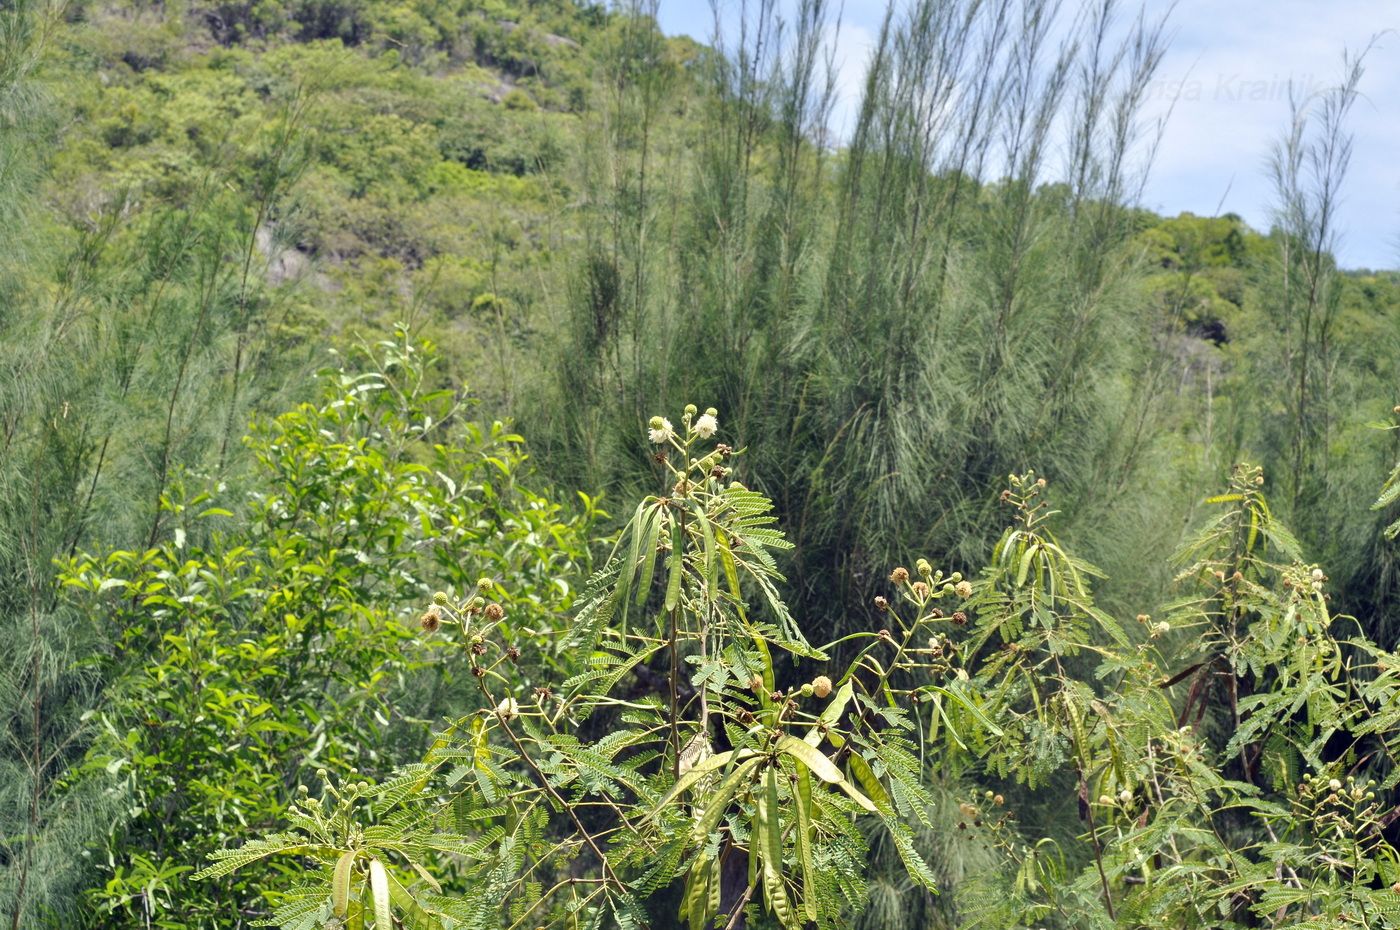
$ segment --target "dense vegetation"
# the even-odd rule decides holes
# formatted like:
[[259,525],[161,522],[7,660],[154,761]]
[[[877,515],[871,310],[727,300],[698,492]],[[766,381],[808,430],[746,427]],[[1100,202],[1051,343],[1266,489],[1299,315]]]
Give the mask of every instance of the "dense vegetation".
[[607,7],[568,0],[17,0],[0,11],[0,927],[216,928],[598,926],[1123,927],[1400,927],[1396,565],[1400,272],[1339,270],[1331,256],[1362,60],[1344,59],[1337,86],[1298,106],[1271,156],[1276,221],[1257,231],[1233,215],[1158,217],[1136,206],[1157,131],[1140,117],[1169,29],[1113,2],[915,0],[895,6],[874,50],[852,134],[831,138],[830,3],[750,4],[712,47],[660,34],[646,2]]

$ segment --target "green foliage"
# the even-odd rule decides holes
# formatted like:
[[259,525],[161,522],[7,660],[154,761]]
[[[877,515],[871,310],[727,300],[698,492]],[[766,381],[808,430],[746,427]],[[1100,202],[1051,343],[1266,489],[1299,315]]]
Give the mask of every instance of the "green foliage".
[[1001,498],[1016,514],[977,582],[936,571],[926,560],[890,571],[891,596],[874,599],[885,627],[845,637],[856,653],[839,674],[784,688],[774,651],[823,662],[832,648],[812,649],[777,594],[772,550],[784,548],[767,499],[730,480],[730,446],[701,447],[718,423],[689,407],[679,430],[655,416],[648,429],[665,492],[643,499],[605,566],[589,584],[569,642],[587,655],[584,670],[556,687],[520,671],[505,608],[481,595],[436,598],[434,621],[460,630],[464,659],[479,690],[479,710],[455,722],[418,763],[377,784],[327,785],[288,814],[291,830],[218,853],[201,877],[221,877],[274,854],[320,860],[273,918],[282,927],[407,926],[662,925],[677,887],[680,919],[693,928],[736,926],[763,913],[783,927],[845,926],[867,905],[869,840],[861,818],[877,822],[915,887],[937,886],[911,825],[933,826],[935,770],[1007,781],[1024,800],[1043,790],[1075,796],[1083,833],[1063,840],[1029,835],[1002,793],[971,794],[957,804],[961,841],[996,853],[998,863],[958,884],[958,927],[1287,927],[1400,926],[1400,856],[1384,832],[1390,807],[1380,800],[1400,778],[1394,717],[1400,659],[1362,638],[1335,639],[1323,570],[1304,561],[1300,546],[1266,504],[1261,470],[1241,466],[1198,536],[1173,557],[1184,592],[1134,636],[1094,603],[1088,580],[1098,573],[1056,542],[1044,478],[1015,474]]
[[[1397,460],[1379,384],[1397,383],[1397,273],[1341,271],[1331,256],[1361,61],[1348,61],[1341,86],[1300,103],[1272,162],[1278,214],[1262,234],[1233,216],[1161,218],[1134,206],[1151,141],[1133,131],[1163,47],[1154,23],[1113,27],[1115,4],[916,2],[896,11],[875,43],[854,127],[831,135],[831,4],[752,5],[730,48],[662,36],[646,2],[602,6],[553,0],[196,0],[185,5],[83,0],[59,8],[21,1],[0,13],[0,918],[19,926],[231,926],[261,914],[299,927],[328,922],[586,924],[816,921],[888,930],[952,926],[1388,926],[1392,853],[1392,762],[1397,604],[1395,475],[1368,516],[1377,476]],[[727,472],[683,488],[637,442],[654,404],[709,395],[732,414],[752,491]],[[505,416],[521,418],[551,479],[642,499],[610,561],[587,580],[593,500],[574,510],[539,492]],[[398,342],[314,387],[304,374],[326,349],[382,339],[404,318],[443,347],[436,367],[399,409],[391,384],[421,359]],[[206,852],[285,826],[258,860],[206,883],[188,880]],[[1270,483],[1239,470],[1228,496],[1203,505],[1198,492],[1245,459],[1268,462]],[[907,551],[970,573],[939,576],[887,571]],[[438,388],[467,381],[483,400],[480,425]],[[326,784],[281,823],[297,783],[323,764]],[[412,626],[452,631],[447,650],[415,642]],[[996,497],[1010,471],[1013,525],[1004,532]],[[1051,517],[1032,465],[1052,481],[1064,514]],[[803,693],[823,655],[832,694]]]
[[102,628],[116,631],[104,676],[115,681],[100,717],[103,734],[88,753],[88,766],[122,779],[132,812],[112,831],[104,858],[112,879],[92,893],[93,904],[116,919],[138,924],[143,915],[163,926],[219,926],[227,910],[252,906],[265,873],[179,895],[153,893],[151,883],[168,884],[173,869],[276,817],[293,787],[318,766],[382,774],[421,741],[422,724],[460,701],[461,683],[437,669],[422,671],[430,650],[415,645],[421,623],[414,608],[432,589],[472,590],[480,574],[513,592],[511,635],[551,645],[574,593],[564,580],[585,570],[590,523],[600,514],[589,500],[573,511],[530,489],[522,440],[500,423],[485,425],[467,419],[468,400],[430,386],[428,355],[404,341],[382,345],[357,360],[358,371],[327,371],[320,400],[256,424],[247,442],[257,466],[242,502],[218,485],[167,499],[173,539],[146,550],[77,557],[62,569],[61,579]]
[[[218,877],[275,853],[313,854],[326,864],[275,916],[281,926],[389,925],[390,913],[417,927],[494,926],[498,918],[564,927],[603,920],[630,927],[662,919],[646,903],[665,887],[680,883],[680,918],[696,929],[734,920],[747,908],[768,913],[783,927],[838,926],[863,904],[866,841],[855,820],[862,812],[878,818],[915,881],[932,890],[933,875],[915,850],[906,818],[918,816],[927,804],[908,708],[937,695],[950,726],[980,716],[974,698],[956,686],[908,687],[931,655],[921,644],[932,626],[948,622],[935,604],[963,594],[961,577],[932,572],[907,587],[904,606],[887,606],[891,628],[855,635],[860,650],[835,681],[822,674],[803,685],[781,685],[773,650],[821,661],[826,654],[806,643],[774,587],[780,580],[771,552],[789,545],[773,525],[770,501],[728,478],[729,445],[701,448],[717,429],[714,412],[688,409],[678,434],[664,417],[653,418],[649,432],[666,490],[641,502],[610,559],[589,585],[568,646],[586,656],[585,670],[554,686],[516,672],[521,651],[509,631],[510,610],[480,594],[436,600],[433,621],[460,630],[461,654],[479,690],[480,710],[457,721],[430,749],[425,761],[376,786],[359,783],[301,802],[291,816],[292,831],[219,853],[202,877]],[[429,876],[435,853],[453,853],[444,880]],[[578,879],[574,859],[597,877]],[[580,738],[606,717],[596,739]]]

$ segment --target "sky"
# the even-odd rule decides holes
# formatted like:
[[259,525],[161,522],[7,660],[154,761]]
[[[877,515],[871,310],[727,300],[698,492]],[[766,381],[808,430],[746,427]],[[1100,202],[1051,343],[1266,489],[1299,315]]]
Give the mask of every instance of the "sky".
[[[1342,193],[1337,252],[1345,268],[1400,268],[1400,0],[1178,0],[1168,18],[1169,47],[1149,96],[1145,118],[1168,117],[1141,205],[1168,215],[1186,211],[1206,215],[1233,211],[1261,231],[1270,225],[1272,190],[1266,171],[1269,153],[1289,121],[1289,83],[1304,89],[1323,89],[1340,81],[1344,51],[1359,52],[1374,40],[1348,126],[1354,138],[1352,161]],[[836,42],[840,97],[832,119],[838,134],[856,105],[865,61],[884,14],[886,0],[845,0]],[[659,19],[664,32],[709,40],[716,22],[708,0],[660,0]],[[718,0],[722,17],[732,21],[742,0]],[[1160,15],[1169,5],[1161,0],[1146,0],[1147,13]],[[780,6],[792,7],[792,0],[778,0]]]

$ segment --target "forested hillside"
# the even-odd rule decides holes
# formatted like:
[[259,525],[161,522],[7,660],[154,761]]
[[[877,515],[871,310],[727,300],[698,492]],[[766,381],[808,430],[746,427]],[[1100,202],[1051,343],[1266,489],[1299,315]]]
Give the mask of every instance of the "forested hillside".
[[1400,271],[1339,269],[1332,256],[1362,60],[1339,59],[1337,84],[1279,118],[1273,227],[1253,230],[1236,215],[1159,217],[1139,206],[1158,128],[1142,115],[1171,26],[1116,2],[916,0],[895,5],[871,56],[850,134],[832,131],[831,3],[735,6],[714,45],[660,33],[651,6],[550,0],[15,0],[0,7],[0,906],[4,927],[236,928],[273,918],[285,927],[671,926],[790,927],[1400,927],[1394,715],[1400,599],[1393,525],[1400,493]]

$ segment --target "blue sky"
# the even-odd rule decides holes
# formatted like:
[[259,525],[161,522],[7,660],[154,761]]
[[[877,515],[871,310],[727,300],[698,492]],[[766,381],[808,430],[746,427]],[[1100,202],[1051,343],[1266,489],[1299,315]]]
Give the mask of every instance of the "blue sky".
[[[1376,37],[1349,126],[1355,138],[1352,164],[1343,193],[1338,254],[1346,267],[1400,268],[1400,34],[1400,0],[1179,0],[1168,21],[1172,41],[1155,82],[1147,116],[1170,114],[1142,204],[1166,214],[1236,212],[1258,229],[1268,227],[1271,191],[1265,168],[1271,146],[1288,123],[1288,81],[1303,87],[1325,87],[1338,81],[1343,50],[1359,51]],[[884,13],[885,0],[846,0],[836,47],[843,96],[833,117],[838,129],[854,105],[865,58]],[[664,31],[709,40],[715,18],[707,0],[661,0],[659,18]],[[723,15],[736,16],[741,0],[718,0]],[[1162,0],[1146,0],[1148,11],[1166,8]]]

